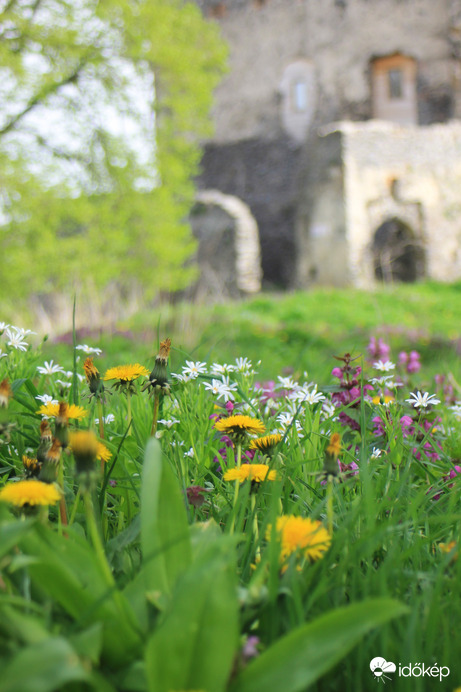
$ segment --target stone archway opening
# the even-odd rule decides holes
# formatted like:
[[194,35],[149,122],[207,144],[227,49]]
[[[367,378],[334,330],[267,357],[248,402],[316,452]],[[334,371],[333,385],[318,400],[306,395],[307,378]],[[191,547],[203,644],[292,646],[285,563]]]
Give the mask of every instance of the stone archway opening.
[[425,269],[425,253],[421,243],[417,238],[411,227],[399,219],[394,217],[381,224],[375,232],[372,247],[375,279],[384,282],[414,282],[424,277]]

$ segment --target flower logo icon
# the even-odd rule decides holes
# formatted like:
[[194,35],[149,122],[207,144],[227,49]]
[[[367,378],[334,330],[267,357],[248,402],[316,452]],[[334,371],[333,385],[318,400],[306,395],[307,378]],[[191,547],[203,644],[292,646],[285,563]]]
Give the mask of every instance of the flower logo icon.
[[374,657],[370,662],[370,668],[377,682],[381,682],[385,683],[385,679],[389,680],[393,679],[386,673],[392,673],[396,672],[396,664],[385,659],[381,657]]

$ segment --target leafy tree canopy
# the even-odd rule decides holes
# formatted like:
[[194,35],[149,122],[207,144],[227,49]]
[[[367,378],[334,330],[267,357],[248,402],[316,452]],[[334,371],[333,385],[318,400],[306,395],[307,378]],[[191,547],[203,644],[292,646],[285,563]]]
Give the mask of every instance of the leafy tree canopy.
[[215,26],[205,22],[195,4],[173,0],[0,0],[0,254],[0,295],[18,298],[76,287],[102,288],[114,281],[123,293],[135,279],[148,296],[187,285],[192,270],[182,268],[194,245],[185,219],[193,198],[193,178],[200,160],[199,140],[210,133],[209,111],[213,89],[222,74],[226,51]]

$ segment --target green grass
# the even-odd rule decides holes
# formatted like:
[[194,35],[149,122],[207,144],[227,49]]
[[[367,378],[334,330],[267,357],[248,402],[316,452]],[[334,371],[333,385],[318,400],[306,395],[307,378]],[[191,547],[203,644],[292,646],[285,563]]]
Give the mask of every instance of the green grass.
[[[306,369],[311,378],[324,383],[329,381],[334,356],[349,352],[359,355],[364,354],[370,335],[381,336],[391,345],[394,359],[400,350],[416,349],[420,352],[427,379],[440,371],[451,371],[458,381],[460,374],[459,353],[461,334],[461,284],[446,284],[426,283],[382,288],[371,291],[324,289],[284,294],[262,294],[252,299],[210,306],[185,304],[167,305],[144,311],[117,326],[118,331],[131,333],[129,338],[108,333],[80,339],[103,347],[104,365],[138,360],[148,365],[146,353],[152,358],[157,351],[158,341],[168,335],[172,338],[172,369],[182,363],[186,357],[208,361],[231,362],[238,356],[248,356],[255,363],[261,360],[260,376],[266,379],[275,378],[277,374],[293,372],[300,375]],[[44,355],[58,358],[68,350],[50,341],[45,346]]]
[[[35,691],[38,678],[43,692],[169,692],[189,689],[210,692],[307,692],[367,692],[378,684],[368,665],[377,655],[398,663],[449,666],[452,674],[444,680],[393,677],[388,688],[400,692],[452,692],[461,682],[461,559],[454,559],[460,544],[460,475],[446,479],[461,456],[460,423],[446,401],[421,412],[406,401],[413,387],[422,387],[437,371],[458,373],[459,286],[427,284],[367,292],[322,290],[273,296],[265,294],[247,301],[210,307],[181,304],[138,315],[118,328],[131,331],[130,336],[92,335],[78,340],[104,349],[103,357],[94,359],[102,373],[106,367],[136,361],[149,365],[156,351],[158,338],[173,338],[171,371],[180,372],[185,358],[233,363],[238,355],[261,361],[256,378],[274,378],[290,371],[304,383],[303,371],[331,398],[333,357],[346,351],[363,354],[370,335],[381,336],[392,344],[394,360],[401,348],[421,351],[423,370],[396,389],[396,401],[386,408],[378,401],[362,398],[355,407],[341,411],[355,418],[357,430],[340,425],[338,409],[323,412],[321,403],[301,403],[289,428],[284,430],[277,415],[294,411],[285,396],[266,408],[264,400],[248,411],[263,420],[267,431],[280,430],[284,436],[270,459],[259,454],[255,461],[276,469],[276,480],[238,486],[224,478],[213,459],[224,446],[213,420],[217,401],[204,387],[210,375],[184,383],[172,382],[172,395],[163,398],[159,423],[159,441],[150,440],[153,405],[139,382],[129,403],[122,391],[107,397],[105,408],[115,419],[105,427],[104,442],[112,456],[99,477],[97,463],[90,476],[76,477],[73,455],[62,453],[59,469],[70,525],[66,527],[55,506],[28,522],[0,501],[0,559],[3,572],[0,593],[0,692]],[[8,350],[8,357],[0,360],[0,380],[9,379],[14,395],[0,412],[0,486],[23,477],[22,454],[36,455],[40,442],[37,392],[64,397],[55,376],[38,375],[36,365],[51,357],[71,369],[72,345],[45,342],[42,353]],[[317,562],[293,554],[284,571],[273,529],[280,515],[294,515],[331,527],[331,544]],[[357,475],[344,472],[325,483],[324,469],[338,470],[328,451],[331,432],[342,434],[340,461],[357,464]],[[89,415],[69,426],[99,430],[93,419],[99,414],[83,382],[75,393]],[[239,405],[255,397],[253,372],[233,373]],[[240,648],[248,636],[258,636],[260,655],[245,667]],[[239,445],[249,446],[249,439],[234,438],[235,447],[221,451],[222,468],[233,468]],[[201,507],[185,502],[191,485],[207,489]],[[438,456],[417,458],[429,439]],[[412,416],[412,431],[404,435],[401,418]],[[457,543],[451,553],[444,553],[439,544]],[[381,419],[384,434],[374,432],[376,417]],[[128,409],[132,415],[132,432],[127,436]],[[368,363],[363,377],[376,376]]]

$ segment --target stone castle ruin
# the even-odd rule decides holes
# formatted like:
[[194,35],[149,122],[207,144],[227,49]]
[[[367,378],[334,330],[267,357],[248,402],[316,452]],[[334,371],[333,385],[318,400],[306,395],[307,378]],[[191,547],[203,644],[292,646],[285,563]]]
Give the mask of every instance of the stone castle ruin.
[[273,287],[306,287],[315,284],[370,286],[379,281],[414,281],[424,277],[440,280],[461,279],[461,0],[196,0],[205,15],[218,22],[230,49],[229,72],[217,90],[214,109],[215,137],[206,143],[199,188],[241,201],[258,224],[264,282]]

